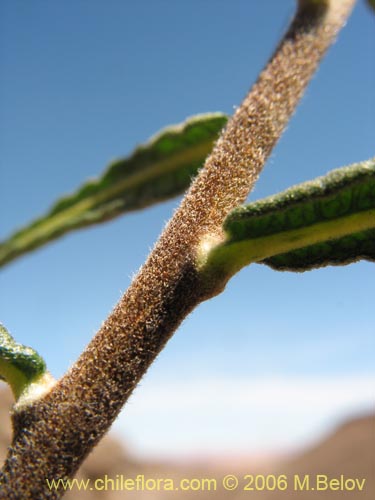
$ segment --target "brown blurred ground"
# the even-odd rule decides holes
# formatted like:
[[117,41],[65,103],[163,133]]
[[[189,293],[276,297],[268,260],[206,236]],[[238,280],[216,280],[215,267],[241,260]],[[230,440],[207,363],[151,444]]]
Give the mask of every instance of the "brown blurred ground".
[[[228,458],[228,464],[220,457],[198,463],[170,463],[137,461],[118,439],[112,435],[105,437],[83,465],[77,477],[95,479],[105,477],[114,478],[122,476],[135,479],[137,475],[143,475],[147,478],[173,478],[176,485],[180,478],[217,478],[217,491],[172,492],[160,491],[77,491],[77,488],[64,496],[68,500],[119,500],[120,498],[145,499],[151,500],[169,498],[195,499],[201,500],[214,498],[218,500],[285,500],[291,498],[302,500],[333,500],[342,498],[354,500],[375,500],[375,420],[373,414],[354,419],[338,427],[336,431],[313,447],[298,454],[293,458],[255,463],[253,458]],[[362,492],[324,491],[293,491],[294,477],[297,473],[302,480],[306,473],[313,479],[318,474],[326,475],[331,478],[366,478],[365,488]],[[243,491],[243,486],[250,481],[243,478],[247,474],[260,474],[285,474],[288,479],[288,488],[285,492],[277,491],[269,492]],[[9,391],[1,386],[0,391],[0,463],[4,460],[11,433],[9,409],[13,401]],[[234,491],[225,491],[222,486],[222,478],[228,474],[234,474],[239,478],[240,487]]]

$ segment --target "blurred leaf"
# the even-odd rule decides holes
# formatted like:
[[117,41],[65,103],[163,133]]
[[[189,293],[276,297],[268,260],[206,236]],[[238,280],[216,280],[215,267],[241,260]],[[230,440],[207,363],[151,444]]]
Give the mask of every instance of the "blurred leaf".
[[303,271],[331,264],[338,265],[350,263],[362,259],[375,261],[375,158],[361,163],[335,170],[325,176],[293,187],[282,193],[234,210],[227,218],[224,224],[226,239],[221,244],[214,246],[202,260],[203,269],[213,272],[224,272],[230,276],[244,266],[253,262],[258,262],[266,264],[277,270]]
[[0,266],[75,229],[106,221],[129,211],[140,209],[178,195],[186,189],[209,153],[220,131],[227,121],[227,117],[220,113],[198,115],[190,118],[182,124],[166,128],[143,145],[138,147],[130,156],[114,161],[99,178],[85,183],[73,194],[60,199],[47,214],[15,233],[7,240],[0,244]]

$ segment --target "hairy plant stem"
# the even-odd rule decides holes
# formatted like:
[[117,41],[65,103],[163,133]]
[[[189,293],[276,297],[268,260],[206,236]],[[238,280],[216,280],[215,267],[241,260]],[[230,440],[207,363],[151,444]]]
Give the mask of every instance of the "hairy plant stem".
[[300,2],[295,19],[268,65],[241,106],[230,121],[201,172],[162,235],[148,259],[125,294],[77,362],[46,396],[13,414],[14,438],[1,475],[2,488],[0,498],[14,499],[59,498],[64,492],[50,491],[45,480],[71,477],[89,452],[108,429],[141,377],[186,315],[200,302],[219,293],[225,285],[220,279],[212,278],[210,282],[203,281],[196,268],[197,249],[202,238],[210,235],[221,238],[222,223],[227,213],[245,199],[298,102],[319,61],[350,13],[355,0],[335,0],[331,2],[304,1]]

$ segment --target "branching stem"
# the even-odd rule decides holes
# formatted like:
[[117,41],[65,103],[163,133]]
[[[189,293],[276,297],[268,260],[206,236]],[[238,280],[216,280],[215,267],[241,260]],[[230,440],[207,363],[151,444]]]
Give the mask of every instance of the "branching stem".
[[325,52],[350,13],[355,0],[334,0],[330,2],[300,1],[295,19],[268,65],[241,106],[230,121],[201,172],[134,281],[97,334],[73,367],[46,396],[14,414],[14,439],[1,476],[2,486],[0,498],[12,499],[59,498],[63,492],[49,491],[45,480],[66,478],[74,474],[84,458],[108,429],[141,377],[186,315],[200,302],[222,291],[222,283],[203,281],[196,268],[196,252],[202,237],[209,235],[220,237],[222,223],[226,215],[246,198],[267,158],[293,112],[308,82]]

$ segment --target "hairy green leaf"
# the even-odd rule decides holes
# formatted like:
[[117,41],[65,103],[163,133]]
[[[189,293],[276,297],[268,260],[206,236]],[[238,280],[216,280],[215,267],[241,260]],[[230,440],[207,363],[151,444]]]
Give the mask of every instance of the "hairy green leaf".
[[293,187],[282,193],[234,210],[227,218],[224,224],[226,236],[224,241],[214,246],[205,254],[203,243],[200,260],[201,265],[206,271],[221,272],[232,275],[245,265],[255,262],[266,264],[277,270],[302,271],[331,264],[338,265],[345,264],[362,259],[375,261],[375,159],[335,170],[325,176]]
[[36,351],[29,347],[17,343],[5,328],[0,323],[0,379],[5,380],[11,387],[16,398],[18,398],[25,389],[28,386],[42,376],[46,371],[46,366],[44,361]]
[[109,220],[125,212],[140,209],[175,196],[183,191],[189,186],[191,179],[202,165],[220,131],[227,121],[227,117],[220,113],[198,115],[189,119],[182,124],[166,128],[143,145],[139,146],[130,156],[113,162],[98,179],[87,182],[74,193],[59,200],[47,214],[14,234],[6,241],[0,243],[0,267],[21,255],[45,244],[72,230]]

